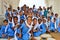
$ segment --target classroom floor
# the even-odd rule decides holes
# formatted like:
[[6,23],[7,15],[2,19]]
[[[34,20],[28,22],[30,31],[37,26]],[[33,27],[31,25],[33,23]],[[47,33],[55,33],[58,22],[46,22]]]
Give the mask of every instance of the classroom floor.
[[[53,36],[51,37],[53,38],[55,39],[44,39],[47,40],[60,40],[60,33],[50,33],[49,35]],[[34,37],[38,40],[44,40],[40,37]],[[3,39],[1,38],[0,40],[6,40],[8,39]],[[15,40],[13,39],[15,38],[11,39],[11,40]],[[44,34],[44,36],[45,36],[45,35]]]

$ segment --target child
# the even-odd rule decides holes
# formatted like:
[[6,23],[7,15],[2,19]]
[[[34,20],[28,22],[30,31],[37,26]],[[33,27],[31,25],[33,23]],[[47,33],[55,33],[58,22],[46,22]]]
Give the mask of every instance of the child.
[[34,26],[33,31],[33,36],[36,37],[40,36],[41,33],[39,29],[38,31],[39,27],[38,22],[37,23],[37,18],[34,18],[33,21],[33,28]]
[[41,23],[40,28],[41,34],[44,34],[46,31],[46,19],[43,19],[42,21],[42,25]]
[[47,19],[48,11],[45,7],[44,9],[44,15]]
[[8,20],[9,25],[12,26],[12,24],[13,18],[11,17],[9,17]]
[[49,31],[51,32],[55,32],[56,25],[55,27],[56,23],[56,20],[55,17],[53,23],[51,20],[50,22]]
[[58,31],[59,33],[60,31],[60,22],[57,29]]
[[50,17],[51,21],[52,21],[54,17],[54,13],[52,12]]
[[51,20],[49,15],[47,18],[46,26],[47,24],[47,32],[49,32],[49,30]]
[[30,17],[28,17],[26,21],[22,24],[21,28],[22,30],[22,40],[29,40],[31,35],[30,30],[31,32],[32,22],[32,18]]
[[20,11],[19,14],[20,15],[20,19],[25,19],[23,13],[23,11]]
[[9,26],[7,31],[8,35],[8,40],[12,39],[14,36],[14,32],[15,32],[13,28],[12,17],[9,17],[9,22],[10,28]]
[[58,27],[59,23],[59,18],[57,12],[55,15],[56,23],[56,27]]
[[14,21],[13,29],[15,32],[14,36],[15,40],[21,40],[21,32],[19,31],[21,31],[20,27],[18,23],[18,17],[16,16],[15,15],[13,19]]
[[20,22],[20,26],[24,23],[24,19],[21,19]]
[[8,20],[4,20],[3,23],[4,23],[1,29],[1,34],[0,34],[2,38],[7,38],[8,37],[7,34],[7,28],[9,27],[8,22]]
[[8,11],[7,9],[5,15],[6,19],[8,19],[8,15],[11,16],[12,16],[12,13],[11,8],[8,8]]
[[17,39],[15,40],[22,40],[21,28],[20,26],[17,26],[16,31],[16,37]]
[[42,19],[39,18],[38,21],[39,27],[42,23]]

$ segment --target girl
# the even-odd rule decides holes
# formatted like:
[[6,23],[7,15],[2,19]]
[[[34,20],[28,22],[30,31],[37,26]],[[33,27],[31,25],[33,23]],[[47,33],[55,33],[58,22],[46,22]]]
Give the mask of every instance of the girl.
[[46,23],[45,25],[46,21],[47,20],[43,19],[42,24],[41,23],[40,28],[41,34],[44,34],[46,31]]
[[32,18],[30,17],[28,17],[26,21],[22,24],[21,28],[22,30],[22,40],[29,40],[31,35],[30,30],[31,32],[32,24]]
[[37,19],[35,17],[33,20],[33,28],[34,26],[33,31],[33,36],[36,37],[40,36],[41,32],[39,30],[39,26],[37,22]]

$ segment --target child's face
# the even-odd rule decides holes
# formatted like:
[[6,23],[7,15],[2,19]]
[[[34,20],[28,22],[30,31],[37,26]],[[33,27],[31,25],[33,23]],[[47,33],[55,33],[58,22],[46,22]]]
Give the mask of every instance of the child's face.
[[46,21],[47,20],[43,19],[43,23],[46,23]]
[[56,19],[54,17],[54,22],[56,22]]
[[32,18],[29,17],[27,20],[28,24],[30,25],[32,21]]
[[36,16],[39,17],[39,13],[37,13]]
[[12,18],[10,16],[9,21],[12,21]]
[[14,18],[14,23],[17,23],[18,21],[18,19],[16,18]]
[[20,15],[23,15],[23,12],[20,12]]
[[4,24],[5,25],[7,25],[9,23],[5,21]]
[[38,20],[39,25],[42,21],[43,20]]
[[58,17],[58,14],[55,14],[55,17]]
[[32,17],[32,13],[28,13],[28,16]]
[[50,17],[48,17],[48,21],[50,21]]
[[37,19],[33,20],[33,24],[37,24],[37,20],[35,20]]
[[20,20],[20,24],[21,24],[25,21],[22,20]]
[[59,22],[59,26],[60,28],[60,24]]

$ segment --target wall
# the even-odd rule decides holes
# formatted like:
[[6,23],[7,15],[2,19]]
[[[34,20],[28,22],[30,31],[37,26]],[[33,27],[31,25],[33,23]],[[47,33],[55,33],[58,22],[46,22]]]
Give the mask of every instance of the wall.
[[60,1],[60,0],[46,0],[47,2],[47,6],[51,6],[52,5],[54,13],[58,13],[60,17],[60,3],[59,5]]

